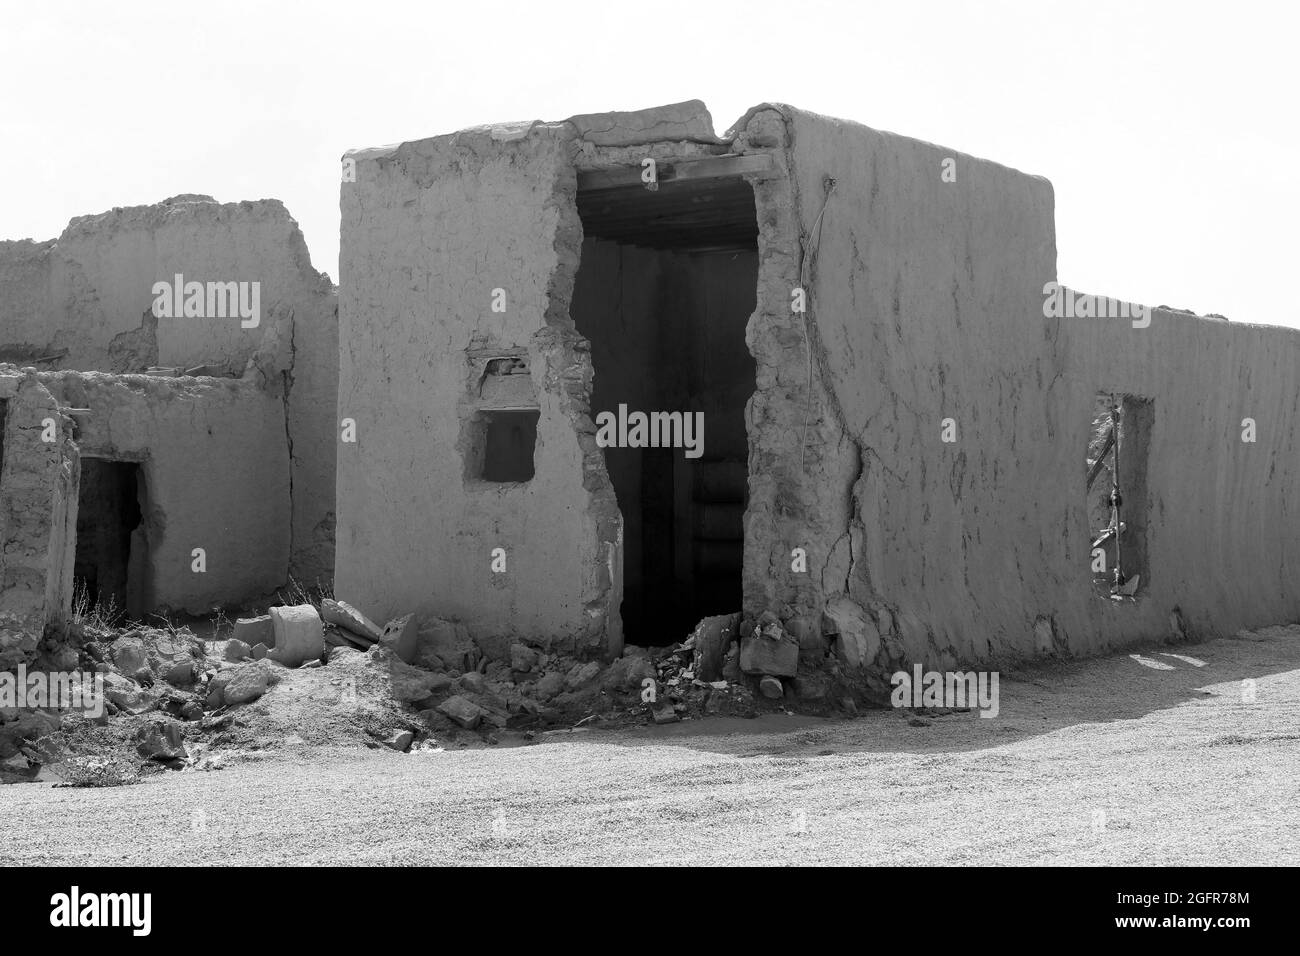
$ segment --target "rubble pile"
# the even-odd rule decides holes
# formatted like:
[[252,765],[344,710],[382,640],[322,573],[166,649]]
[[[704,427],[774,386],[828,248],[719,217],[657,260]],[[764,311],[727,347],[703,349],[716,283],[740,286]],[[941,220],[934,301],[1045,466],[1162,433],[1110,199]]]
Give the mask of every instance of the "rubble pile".
[[[497,744],[508,733],[529,741],[538,729],[593,724],[606,727],[672,723],[712,716],[747,717],[797,704],[801,710],[853,712],[854,699],[831,694],[838,681],[838,663],[799,674],[799,643],[783,631],[776,615],[763,615],[742,633],[740,614],[706,617],[685,640],[665,647],[629,646],[612,662],[576,657],[543,642],[504,641],[480,647],[458,623],[438,620],[419,622],[410,613],[380,626],[348,602],[327,597],[320,602],[272,606],[264,614],[238,618],[228,630],[214,628],[213,639],[201,640],[188,627],[81,628],[79,668],[103,676],[103,712],[92,715],[60,715],[49,711],[0,712],[0,780],[31,779],[43,764],[56,760],[47,743],[62,730],[93,728],[129,747],[144,769],[194,767],[215,748],[243,739],[234,730],[269,712],[258,704],[278,683],[290,681],[280,705],[297,729],[284,736],[297,743],[338,742],[327,733],[313,735],[312,723],[348,721],[367,745],[404,751],[445,742]],[[319,678],[294,677],[321,668]]]

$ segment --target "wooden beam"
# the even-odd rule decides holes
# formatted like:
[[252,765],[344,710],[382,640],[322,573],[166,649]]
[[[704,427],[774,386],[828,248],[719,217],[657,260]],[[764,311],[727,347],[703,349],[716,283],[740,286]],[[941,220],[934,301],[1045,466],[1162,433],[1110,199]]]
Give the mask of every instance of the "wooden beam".
[[[657,179],[660,184],[746,175],[764,178],[773,174],[773,162],[770,154],[760,154],[714,156],[685,160],[658,162],[657,167]],[[579,191],[623,188],[630,186],[644,186],[641,180],[642,166],[634,165],[580,171],[577,178]]]
[[1105,440],[1097,457],[1090,469],[1087,476],[1086,490],[1090,490],[1104,464],[1105,457],[1113,445],[1115,440],[1115,433],[1112,425],[1108,430]]

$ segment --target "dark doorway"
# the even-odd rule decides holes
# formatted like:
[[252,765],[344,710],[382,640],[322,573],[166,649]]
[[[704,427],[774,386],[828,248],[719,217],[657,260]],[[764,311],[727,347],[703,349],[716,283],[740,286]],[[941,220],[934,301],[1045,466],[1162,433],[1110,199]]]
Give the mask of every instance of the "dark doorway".
[[745,343],[746,325],[756,306],[758,267],[756,214],[752,187],[741,178],[734,176],[661,183],[654,192],[637,185],[579,189],[578,206],[585,233],[571,310],[578,331],[591,341],[594,376],[591,416],[617,411],[703,414],[702,453],[697,456],[682,447],[605,447],[605,461],[624,521],[624,596],[621,609],[625,639],[632,644],[661,645],[683,640],[702,616],[740,611],[742,604],[743,518],[746,504],[748,451],[744,408],[755,389],[755,363]]
[[133,548],[143,549],[142,516],[143,483],[139,463],[83,457],[78,501],[77,536],[74,564],[74,583],[89,605],[138,614],[139,583],[131,572],[133,560],[138,564],[144,554],[133,554]]

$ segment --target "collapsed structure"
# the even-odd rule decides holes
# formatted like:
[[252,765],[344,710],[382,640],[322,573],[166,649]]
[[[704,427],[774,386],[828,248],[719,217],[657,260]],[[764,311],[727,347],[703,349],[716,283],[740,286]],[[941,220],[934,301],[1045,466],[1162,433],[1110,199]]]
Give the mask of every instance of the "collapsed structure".
[[[1047,302],[1057,274],[1052,189],[1048,181],[951,150],[779,105],[759,105],[719,138],[701,102],[650,110],[482,128],[345,155],[342,200],[340,418],[355,420],[357,441],[339,449],[336,586],[381,617],[412,610],[461,622],[455,638],[498,648],[517,638],[617,657],[623,642],[671,643],[702,615],[741,611],[745,636],[762,622],[745,669],[785,676],[837,654],[843,665],[877,670],[1057,653],[1079,654],[1171,634],[1219,633],[1298,617],[1296,449],[1297,333],[1291,329],[1232,325],[1157,308],[1145,324],[1088,312],[1065,318]],[[1132,597],[1097,588],[1086,461],[1099,391],[1125,405],[1123,529]],[[704,454],[691,459],[679,448],[601,447],[595,417],[630,410],[705,414]]]
[[270,593],[292,574],[305,581],[327,580],[332,575],[337,351],[337,298],[328,277],[314,271],[298,227],[278,201],[220,204],[205,196],[179,196],[160,204],[76,218],[56,241],[0,242],[0,364],[0,411],[4,448],[0,479],[0,575],[0,668],[32,656],[44,628],[66,622],[76,585],[93,601],[114,605],[135,619],[161,609],[202,614]]
[[[163,606],[192,611],[236,604],[296,577],[323,581],[378,621],[416,613],[423,643],[449,662],[470,646],[499,661],[521,645],[613,660],[625,644],[674,644],[703,618],[739,613],[738,664],[752,675],[791,677],[833,665],[849,675],[1052,654],[1082,654],[1163,636],[1218,633],[1300,618],[1300,593],[1290,584],[1297,558],[1297,332],[1225,323],[1166,309],[1060,313],[1052,196],[1048,181],[943,148],[771,103],[755,107],[720,138],[701,102],[649,110],[479,128],[344,156],[340,299],[311,265],[297,227],[277,202],[222,205],[200,196],[75,220],[58,241],[0,243],[0,514],[0,668],[33,656],[42,631],[59,628],[77,580],[120,596],[132,614]],[[235,312],[192,317],[188,281],[260,284],[260,320]],[[1098,586],[1122,544],[1125,591]],[[1105,448],[1097,427],[1119,420]]]

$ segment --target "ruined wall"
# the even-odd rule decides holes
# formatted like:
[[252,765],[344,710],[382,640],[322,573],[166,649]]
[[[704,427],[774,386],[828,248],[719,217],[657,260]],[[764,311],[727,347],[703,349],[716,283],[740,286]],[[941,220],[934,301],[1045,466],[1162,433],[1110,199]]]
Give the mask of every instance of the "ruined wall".
[[[1064,367],[1055,428],[1066,460],[1060,464],[1061,494],[1070,507],[1060,538],[1061,565],[1052,598],[1038,613],[1055,616],[1055,629],[1073,651],[1098,651],[1139,637],[1161,637],[1171,632],[1170,611],[1178,607],[1184,631],[1207,636],[1300,619],[1300,526],[1295,521],[1300,505],[1300,330],[1230,323],[1156,309],[1147,328],[1135,328],[1127,318],[1061,319],[1058,347]],[[1124,509],[1136,523],[1135,507],[1145,510],[1148,573],[1134,603],[1096,602],[1078,582],[1089,559],[1088,523],[1075,451],[1086,441],[1092,399],[1098,389],[1150,399],[1152,419],[1147,452],[1146,501],[1125,497]],[[1244,418],[1255,421],[1255,442],[1242,441]]]
[[[327,276],[313,270],[301,232],[282,204],[273,200],[223,204],[202,196],[181,196],[153,206],[124,208],[74,219],[56,242],[0,242],[0,361],[40,364],[41,370],[68,369],[131,373],[153,366],[185,367],[212,366],[215,374],[249,375],[285,402],[288,427],[277,441],[290,446],[292,458],[292,573],[307,583],[329,579],[332,570],[337,378],[337,300]],[[178,272],[187,281],[260,282],[260,318],[258,326],[243,329],[239,318],[155,318],[151,313],[154,282],[172,280]],[[265,581],[268,588],[284,582]]]
[[[812,346],[813,393],[806,397],[807,356],[787,335],[782,365],[760,389],[762,404],[779,412],[792,437],[768,432],[755,444],[760,467],[785,482],[788,521],[769,561],[807,650],[818,613],[829,605],[864,629],[869,657],[939,662],[983,656],[992,648],[1021,647],[1065,560],[1055,542],[1070,510],[1059,490],[1080,472],[1081,449],[1061,446],[1053,405],[1061,361],[1053,352],[1054,322],[1043,319],[1041,287],[1055,272],[1051,187],[1046,181],[929,144],[786,108],[798,232],[809,248],[801,270],[809,291],[806,335]],[[808,546],[809,574],[790,572],[789,547]],[[951,445],[940,441],[943,419],[954,418],[960,439]],[[946,158],[955,159],[956,183],[941,178]]]
[[[143,534],[146,558],[140,570],[144,607],[199,613],[260,597],[286,579],[291,537],[290,462],[284,437],[286,412],[280,398],[251,382],[207,377],[165,378],[157,376],[59,372],[42,374],[39,379],[66,407],[90,410],[77,416],[76,440],[82,456],[139,462],[143,485]],[[204,549],[205,571],[194,571],[194,548]]]
[[60,413],[56,399],[32,376],[21,374],[11,367],[0,370],[0,402],[4,402],[3,467],[0,471],[0,671],[32,660],[47,626],[61,626],[71,602],[73,556],[69,531],[75,526],[79,457],[70,437],[72,422]]
[[[1129,319],[1045,318],[1043,285],[1056,277],[1051,189],[1046,181],[937,146],[785,109],[800,235],[806,239],[813,386],[801,479],[797,444],[774,429],[751,430],[751,487],[779,486],[784,522],[775,536],[762,508],[749,518],[755,541],[747,612],[776,607],[804,639],[820,608],[823,641],[855,629],[867,659],[883,669],[914,661],[942,668],[961,661],[1097,651],[1172,634],[1224,632],[1297,618],[1300,598],[1292,584],[1300,538],[1290,517],[1300,508],[1296,456],[1298,334],[1293,330],[1237,326],[1157,311],[1149,328],[1134,329]],[[1152,412],[1145,500],[1125,502],[1134,524],[1144,520],[1150,573],[1135,601],[1114,602],[1092,586],[1084,462],[1099,389],[1150,399]],[[789,340],[781,369],[765,377],[760,336],[760,389],[754,407],[792,426],[803,416],[796,343]],[[809,541],[810,575],[790,573],[786,548]],[[1245,416],[1261,422],[1255,444],[1240,441]],[[952,419],[957,441],[942,442],[943,420]],[[942,178],[944,159],[955,160],[955,183]]]
[[[336,593],[379,620],[407,612],[462,619],[481,640],[514,634],[538,640],[559,639],[581,648],[622,645],[619,634],[605,635],[611,606],[617,608],[619,569],[613,564],[621,524],[587,409],[592,363],[567,313],[582,235],[574,201],[576,178],[569,157],[570,127],[534,124],[516,129],[481,129],[347,155],[355,164],[355,181],[342,183],[339,419],[355,419],[357,441],[339,446]],[[526,396],[540,411],[533,480],[499,485],[466,477],[467,428],[479,404],[488,359],[514,350],[529,363]],[[506,549],[507,571],[491,572],[492,549]],[[505,290],[505,311],[493,311],[494,289]]]

